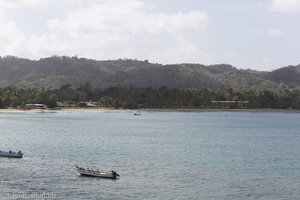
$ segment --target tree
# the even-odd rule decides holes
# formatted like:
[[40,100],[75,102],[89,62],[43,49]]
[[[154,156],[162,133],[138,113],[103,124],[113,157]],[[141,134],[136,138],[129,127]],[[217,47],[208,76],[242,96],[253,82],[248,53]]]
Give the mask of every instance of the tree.
[[36,101],[38,103],[47,105],[47,107],[52,108],[56,107],[57,106],[56,101],[56,96],[53,94],[49,94],[49,92],[45,91],[43,89],[37,94]]
[[4,107],[4,102],[2,97],[0,97],[0,108],[4,108],[5,106]]
[[20,106],[24,104],[24,101],[18,96],[14,96],[16,95],[10,97],[11,106],[13,107],[16,108],[19,106]]

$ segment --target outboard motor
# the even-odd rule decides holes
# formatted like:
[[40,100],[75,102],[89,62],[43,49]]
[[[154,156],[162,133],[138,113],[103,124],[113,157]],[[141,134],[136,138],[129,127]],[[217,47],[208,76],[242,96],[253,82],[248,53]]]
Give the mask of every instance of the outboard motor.
[[113,170],[112,169],[112,173],[115,179],[116,178],[120,176],[120,175]]

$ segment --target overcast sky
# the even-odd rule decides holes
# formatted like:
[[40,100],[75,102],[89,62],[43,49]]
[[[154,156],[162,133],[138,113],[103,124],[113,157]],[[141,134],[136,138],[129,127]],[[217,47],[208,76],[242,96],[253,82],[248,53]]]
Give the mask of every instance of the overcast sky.
[[150,62],[167,64],[172,63],[192,63],[211,64],[224,63],[231,64],[238,68],[248,68],[260,70],[272,70],[283,66],[300,64],[300,0],[0,0],[0,56],[11,55],[34,59],[56,55],[78,56],[100,60],[126,58],[142,60],[148,59]]

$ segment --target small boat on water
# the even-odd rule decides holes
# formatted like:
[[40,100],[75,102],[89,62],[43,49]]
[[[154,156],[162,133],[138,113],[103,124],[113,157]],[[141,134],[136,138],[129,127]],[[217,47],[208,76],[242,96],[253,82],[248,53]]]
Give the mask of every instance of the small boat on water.
[[8,152],[4,151],[0,151],[0,157],[5,157],[18,158],[22,158],[23,156],[23,155],[22,151],[14,152],[10,150]]
[[95,170],[87,168],[79,167],[76,165],[75,166],[80,175],[85,176],[98,177],[102,178],[106,178],[115,179],[120,176],[120,175],[113,170],[108,172],[102,172],[97,169]]
[[141,113],[134,113],[134,115],[138,115],[137,116],[141,115]]

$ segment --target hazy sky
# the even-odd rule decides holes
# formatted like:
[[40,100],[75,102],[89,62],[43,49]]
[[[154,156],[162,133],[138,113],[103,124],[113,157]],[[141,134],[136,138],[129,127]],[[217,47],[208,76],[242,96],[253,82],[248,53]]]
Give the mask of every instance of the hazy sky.
[[272,70],[283,66],[300,64],[300,0],[0,0],[0,56],[13,55],[26,58],[37,59],[54,55],[62,55],[92,58],[101,60],[127,58],[143,60],[147,59],[151,62],[166,63],[200,63],[205,64],[226,63],[231,64],[239,68],[248,68],[262,70]]

